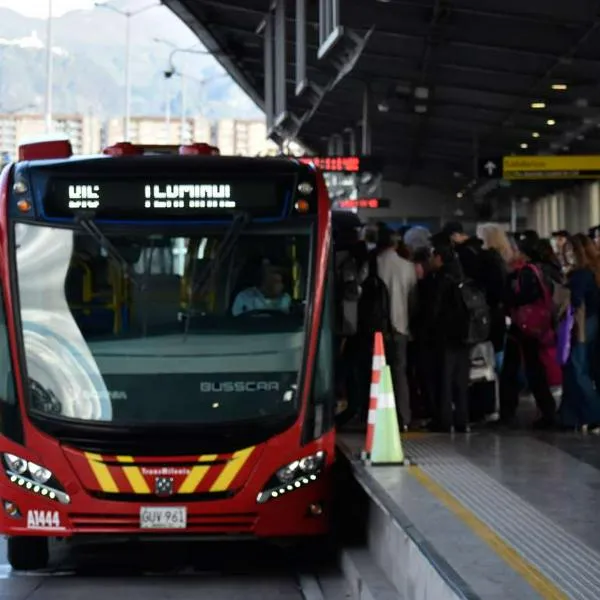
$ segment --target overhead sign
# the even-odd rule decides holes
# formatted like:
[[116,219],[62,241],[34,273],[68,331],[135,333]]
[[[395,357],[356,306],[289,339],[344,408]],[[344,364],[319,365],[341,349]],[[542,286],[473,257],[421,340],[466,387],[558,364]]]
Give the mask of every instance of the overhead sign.
[[371,156],[328,156],[320,157],[307,156],[303,157],[296,157],[298,161],[304,164],[312,164],[319,169],[325,172],[334,173],[359,173],[380,171],[383,166],[383,162],[380,158]]
[[559,156],[517,156],[503,157],[503,178],[509,180],[570,179],[593,179],[600,178],[600,155],[581,156],[567,155]]
[[349,210],[356,209],[367,209],[390,208],[390,200],[382,198],[360,198],[358,199],[346,199],[335,202],[335,207],[339,209]]
[[494,157],[492,158],[485,158],[479,161],[478,167],[479,175],[479,179],[486,179],[490,178],[493,179],[502,178],[503,162],[503,157]]
[[528,180],[579,179],[600,179],[600,155],[577,156],[573,155],[561,155],[557,156],[511,156],[488,158],[478,161],[479,179]]

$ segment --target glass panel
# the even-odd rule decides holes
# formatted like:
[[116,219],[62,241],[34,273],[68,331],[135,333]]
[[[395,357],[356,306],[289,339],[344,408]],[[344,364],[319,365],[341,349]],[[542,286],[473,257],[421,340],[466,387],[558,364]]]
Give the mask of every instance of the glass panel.
[[247,229],[236,241],[232,251],[224,257],[218,248],[224,234],[209,229],[189,236],[166,235],[142,230],[132,234],[106,235],[120,256],[113,258],[103,242],[82,231],[19,223],[16,227],[16,258],[26,356],[33,410],[71,419],[119,423],[220,423],[296,412],[295,395],[287,393],[296,383],[303,352],[305,305],[308,284],[310,232],[307,228],[286,234]]

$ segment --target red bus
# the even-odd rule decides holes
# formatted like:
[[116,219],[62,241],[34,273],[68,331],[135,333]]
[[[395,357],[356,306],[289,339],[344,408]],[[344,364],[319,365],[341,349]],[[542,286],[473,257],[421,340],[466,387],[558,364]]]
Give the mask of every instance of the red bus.
[[22,147],[19,161],[4,168],[0,182],[0,276],[2,295],[0,422],[0,462],[1,532],[8,537],[8,559],[14,570],[44,569],[49,559],[48,539],[82,536],[227,537],[316,540],[328,533],[334,454],[334,407],[330,201],[322,176],[311,167],[289,159],[225,157],[209,146],[182,147],[177,155],[121,144],[96,157],[72,157],[69,142],[48,142]]

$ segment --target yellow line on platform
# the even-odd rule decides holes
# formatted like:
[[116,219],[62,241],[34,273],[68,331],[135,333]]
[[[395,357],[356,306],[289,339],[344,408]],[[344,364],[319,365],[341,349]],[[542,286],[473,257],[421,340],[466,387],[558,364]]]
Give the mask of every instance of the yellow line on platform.
[[481,539],[489,545],[496,554],[500,557],[514,570],[535,590],[539,593],[542,598],[550,600],[569,600],[568,596],[555,585],[532,564],[523,557],[512,547],[499,537],[491,528],[421,469],[412,465],[409,469],[410,474],[448,509],[453,513]]

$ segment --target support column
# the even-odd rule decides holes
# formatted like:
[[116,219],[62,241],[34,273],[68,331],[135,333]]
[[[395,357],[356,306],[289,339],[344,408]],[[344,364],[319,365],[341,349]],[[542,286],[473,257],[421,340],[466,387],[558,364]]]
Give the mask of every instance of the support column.
[[348,134],[348,140],[349,154],[354,157],[357,153],[356,131],[352,128],[348,128],[346,131]]
[[265,111],[267,130],[270,131],[274,125],[275,115],[274,90],[275,90],[274,81],[273,41],[274,25],[274,20],[271,12],[265,17],[264,40],[264,84],[265,106]]
[[539,232],[541,236],[545,237],[548,235],[550,224],[550,213],[548,199],[547,197],[541,200],[542,208],[542,226],[540,232]]
[[589,200],[590,206],[590,220],[589,227],[593,227],[600,224],[600,184],[597,182],[593,182],[590,186]]
[[371,155],[371,146],[372,142],[371,137],[371,95],[369,87],[366,85],[363,93],[362,120],[362,136],[361,153],[364,155]]

